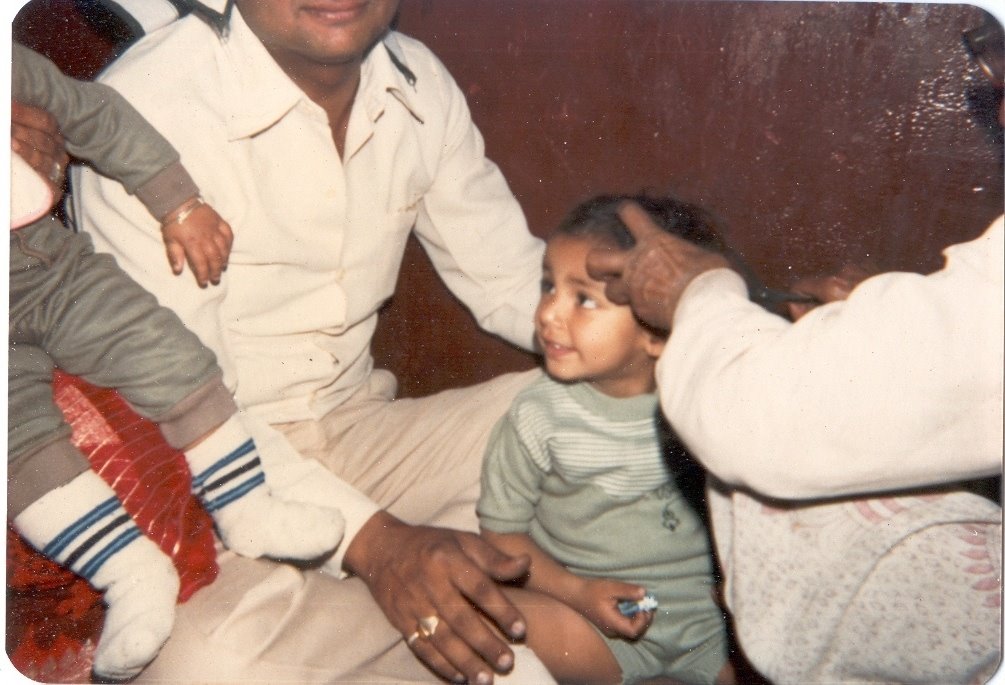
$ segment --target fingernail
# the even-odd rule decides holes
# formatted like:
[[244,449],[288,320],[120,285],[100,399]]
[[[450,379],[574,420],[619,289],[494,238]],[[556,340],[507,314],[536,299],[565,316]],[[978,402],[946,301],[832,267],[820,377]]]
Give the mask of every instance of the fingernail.
[[503,671],[508,671],[513,665],[513,657],[510,653],[506,653],[501,656],[497,661],[497,668]]
[[517,638],[524,638],[526,631],[526,624],[522,621],[515,621],[511,626],[510,633],[512,637]]
[[483,671],[478,673],[475,679],[476,685],[491,685],[492,681],[492,676],[488,673]]

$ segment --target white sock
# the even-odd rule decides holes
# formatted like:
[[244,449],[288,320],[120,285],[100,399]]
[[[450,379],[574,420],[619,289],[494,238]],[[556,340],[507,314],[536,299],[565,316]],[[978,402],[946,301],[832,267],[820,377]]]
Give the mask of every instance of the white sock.
[[86,471],[67,484],[45,494],[14,519],[14,525],[24,538],[47,557],[82,576],[103,593],[107,608],[104,625],[95,654],[93,671],[103,678],[122,679],[134,677],[155,657],[171,632],[180,581],[170,558],[142,533],[122,506],[112,489],[94,472]]
[[315,559],[335,549],[344,533],[344,521],[339,510],[305,503],[286,501],[273,496],[267,485],[254,441],[235,415],[185,454],[193,475],[192,488],[214,520],[221,539],[229,549],[248,557],[268,556],[278,558]]

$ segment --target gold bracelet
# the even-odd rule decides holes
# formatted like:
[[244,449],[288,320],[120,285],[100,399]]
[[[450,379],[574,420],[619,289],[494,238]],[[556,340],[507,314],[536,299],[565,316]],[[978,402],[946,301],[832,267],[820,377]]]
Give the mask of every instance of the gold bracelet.
[[183,209],[172,219],[162,225],[167,226],[176,223],[183,224],[197,208],[205,204],[201,196],[196,196],[194,199],[187,202],[187,206]]

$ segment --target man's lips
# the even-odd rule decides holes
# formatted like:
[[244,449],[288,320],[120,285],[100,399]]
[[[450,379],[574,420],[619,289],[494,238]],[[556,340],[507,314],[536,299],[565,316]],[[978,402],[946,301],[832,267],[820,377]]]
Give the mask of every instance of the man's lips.
[[354,20],[364,12],[368,3],[360,0],[351,0],[342,2],[319,2],[303,7],[302,11],[320,21],[336,24]]

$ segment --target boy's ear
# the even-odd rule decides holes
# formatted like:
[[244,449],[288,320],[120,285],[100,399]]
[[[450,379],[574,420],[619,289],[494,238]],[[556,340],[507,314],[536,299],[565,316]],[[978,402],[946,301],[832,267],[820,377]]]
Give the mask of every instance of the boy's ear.
[[654,359],[659,357],[663,350],[667,341],[667,336],[663,333],[651,331],[646,331],[645,336],[644,345],[646,353]]

